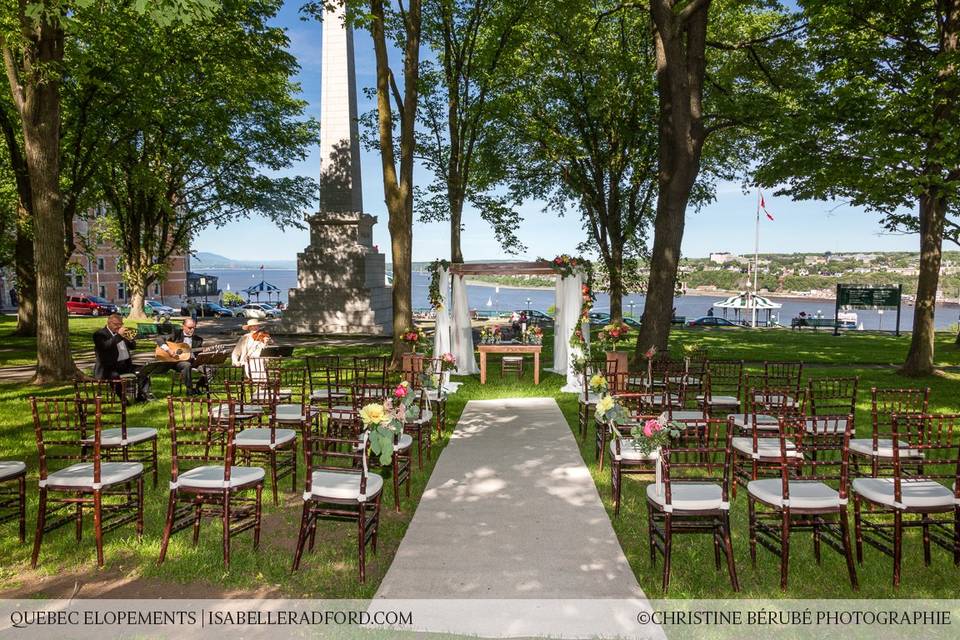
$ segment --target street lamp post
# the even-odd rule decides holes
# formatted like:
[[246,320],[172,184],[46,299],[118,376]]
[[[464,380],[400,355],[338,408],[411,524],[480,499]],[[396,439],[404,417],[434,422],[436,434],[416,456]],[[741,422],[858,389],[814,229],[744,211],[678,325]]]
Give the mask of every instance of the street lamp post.
[[635,303],[634,301],[630,301],[629,300],[628,305],[630,309],[630,317],[633,318],[634,316],[634,309]]
[[884,311],[885,310],[882,309],[878,310],[879,320],[878,330],[882,330],[882,323]]
[[531,304],[532,301],[530,297],[527,297],[526,299],[527,309],[529,312]]

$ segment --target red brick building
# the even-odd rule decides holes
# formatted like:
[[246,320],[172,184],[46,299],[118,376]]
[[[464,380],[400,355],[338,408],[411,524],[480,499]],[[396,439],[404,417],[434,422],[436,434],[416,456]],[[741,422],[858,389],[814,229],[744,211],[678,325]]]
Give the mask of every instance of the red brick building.
[[[118,305],[129,302],[129,294],[124,284],[119,263],[120,251],[100,234],[96,233],[96,219],[74,219],[74,233],[77,248],[69,262],[71,266],[67,272],[67,295],[87,294],[100,296]],[[149,285],[146,297],[168,304],[179,305],[187,296],[187,274],[190,268],[189,253],[173,256],[168,265],[166,280]]]

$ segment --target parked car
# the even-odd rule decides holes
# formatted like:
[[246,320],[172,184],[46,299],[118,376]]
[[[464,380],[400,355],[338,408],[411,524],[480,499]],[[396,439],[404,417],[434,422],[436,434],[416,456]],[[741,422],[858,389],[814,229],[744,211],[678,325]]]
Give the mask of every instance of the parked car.
[[[589,315],[591,326],[592,327],[602,328],[611,322],[611,317],[609,313],[601,312],[591,312]],[[628,325],[631,329],[638,330],[640,329],[641,323],[635,319],[630,317],[623,318],[623,322]]]
[[692,327],[731,327],[738,328],[742,326],[721,317],[709,316],[704,316],[687,322],[687,326]]
[[[171,317],[176,314],[176,310],[168,305],[165,305],[155,300],[146,300],[144,306],[146,312],[147,310],[147,315],[151,315]],[[152,313],[147,308],[152,309]]]
[[[231,310],[216,303],[208,302],[197,303],[196,308],[196,313],[198,317],[234,317],[235,313]],[[184,316],[191,314],[185,305],[180,311]]]
[[107,315],[118,312],[118,307],[107,300],[98,296],[80,295],[66,296],[66,304],[68,313],[82,315],[90,315],[94,316]]
[[[523,314],[525,313],[528,320],[528,323],[543,326],[554,325],[554,318],[539,310],[519,309],[512,313]],[[506,316],[509,317],[510,313]]]
[[282,315],[280,311],[265,303],[249,303],[237,309],[236,314],[248,319],[265,319],[278,318]]

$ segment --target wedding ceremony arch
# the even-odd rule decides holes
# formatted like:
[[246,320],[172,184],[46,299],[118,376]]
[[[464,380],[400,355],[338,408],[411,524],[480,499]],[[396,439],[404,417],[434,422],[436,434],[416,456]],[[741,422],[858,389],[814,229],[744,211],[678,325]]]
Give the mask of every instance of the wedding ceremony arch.
[[457,363],[456,375],[471,375],[479,372],[474,346],[471,318],[464,277],[474,275],[498,276],[514,275],[554,276],[556,280],[555,292],[554,353],[553,365],[548,370],[567,377],[562,392],[582,392],[582,382],[576,371],[575,362],[587,355],[589,346],[589,313],[594,300],[590,261],[562,254],[552,260],[539,260],[526,262],[450,263],[441,259],[431,264],[432,277],[429,296],[431,305],[436,315],[436,329],[434,339],[434,353],[453,352]]

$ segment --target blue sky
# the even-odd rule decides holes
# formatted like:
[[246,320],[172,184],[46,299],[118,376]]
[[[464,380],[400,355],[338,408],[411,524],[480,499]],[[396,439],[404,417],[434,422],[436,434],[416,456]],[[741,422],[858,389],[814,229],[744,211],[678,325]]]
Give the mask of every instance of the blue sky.
[[[765,193],[767,208],[775,217],[775,222],[762,221],[760,251],[765,252],[819,252],[899,250],[917,251],[918,239],[913,235],[884,235],[876,217],[857,208],[815,201],[796,202]],[[688,215],[682,251],[686,257],[703,257],[713,251],[753,253],[756,193],[744,194],[740,184],[720,184],[715,203]],[[239,220],[224,227],[200,232],[192,248],[246,260],[269,260],[292,259],[309,243],[307,230],[281,230],[258,221]],[[310,116],[319,118],[320,93],[321,23],[301,21],[297,12],[301,2],[286,2],[276,22],[287,29],[292,51],[301,65],[299,80]],[[517,234],[529,249],[521,258],[551,257],[563,252],[573,252],[584,234],[578,217],[559,218],[543,209],[542,203],[529,202],[520,209],[524,219]],[[363,197],[366,212],[379,217],[373,239],[385,251],[389,246],[379,160],[374,152],[362,151]],[[464,255],[467,260],[502,258],[503,254],[492,232],[476,213],[468,210],[465,214]],[[423,261],[449,257],[449,239],[447,223],[416,223],[414,229],[413,260]],[[375,106],[364,97],[362,88],[375,85],[375,74],[372,43],[366,32],[355,33],[356,70],[361,114]],[[318,176],[320,156],[314,148],[307,159],[291,169],[291,173]]]

